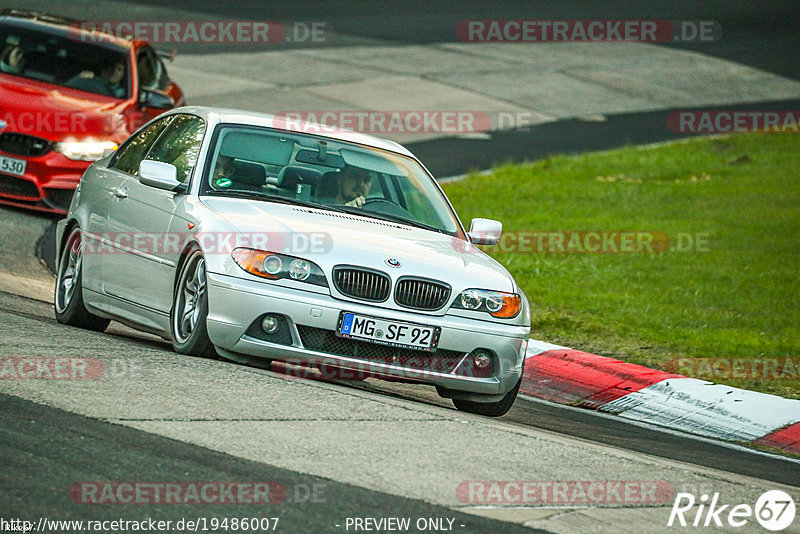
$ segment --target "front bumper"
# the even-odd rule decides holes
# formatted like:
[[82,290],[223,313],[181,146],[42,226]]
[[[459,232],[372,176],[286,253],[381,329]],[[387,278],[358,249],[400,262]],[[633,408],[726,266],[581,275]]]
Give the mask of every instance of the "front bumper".
[[[426,383],[446,389],[451,395],[469,398],[469,394],[478,394],[488,401],[496,400],[514,387],[521,375],[530,330],[528,326],[511,325],[451,315],[435,316],[402,310],[379,308],[363,303],[335,299],[328,294],[315,293],[226,275],[207,273],[209,312],[207,321],[209,338],[220,349],[234,353],[293,362],[316,362],[392,379]],[[432,325],[441,328],[437,352],[433,353],[380,347],[381,358],[371,358],[341,350],[331,351],[323,349],[330,344],[311,342],[310,335],[323,336],[332,341],[342,310],[399,321]],[[252,325],[266,313],[280,314],[286,318],[290,336],[278,343],[254,336]],[[492,364],[487,374],[464,372],[469,353],[481,348],[492,354]],[[356,341],[340,340],[342,344],[355,343],[368,348],[374,345]],[[407,356],[385,356],[393,351]],[[456,365],[447,365],[446,360],[463,362]],[[414,365],[424,361],[426,365]]]
[[0,203],[57,213],[67,213],[72,196],[83,174],[92,162],[74,161],[52,150],[45,155],[33,157],[0,151],[0,155],[27,161],[25,172],[22,176],[0,173]]

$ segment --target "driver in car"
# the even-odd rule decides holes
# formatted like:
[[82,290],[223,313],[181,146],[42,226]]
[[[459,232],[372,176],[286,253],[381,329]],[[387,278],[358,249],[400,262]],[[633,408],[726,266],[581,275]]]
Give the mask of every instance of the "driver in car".
[[0,71],[5,73],[16,74],[21,74],[26,64],[27,58],[23,49],[19,46],[11,45],[5,49],[0,60]]
[[96,93],[121,98],[125,96],[126,89],[123,84],[123,80],[125,73],[125,65],[120,62],[115,62],[102,67],[99,77],[95,75],[94,71],[88,70],[83,71],[66,82],[65,86]]
[[228,155],[219,154],[212,175],[213,186],[220,188],[225,188],[232,185],[232,180],[235,170],[235,162],[234,158]]
[[354,207],[362,207],[366,200],[366,196],[370,190],[373,178],[373,173],[365,169],[351,166],[346,166],[341,172],[338,178],[339,188],[338,195],[333,200],[338,204]]

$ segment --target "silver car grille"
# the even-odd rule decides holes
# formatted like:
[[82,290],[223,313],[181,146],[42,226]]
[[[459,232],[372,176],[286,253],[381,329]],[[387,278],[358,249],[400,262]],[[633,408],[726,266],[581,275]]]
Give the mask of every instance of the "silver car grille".
[[410,308],[425,310],[436,310],[445,305],[449,298],[451,290],[449,285],[437,281],[418,278],[404,277],[397,281],[394,295],[395,301],[398,305]]
[[347,266],[338,266],[333,269],[333,280],[336,288],[340,293],[357,299],[378,302],[384,301],[389,297],[391,282],[389,276],[379,271],[370,270],[363,268]]

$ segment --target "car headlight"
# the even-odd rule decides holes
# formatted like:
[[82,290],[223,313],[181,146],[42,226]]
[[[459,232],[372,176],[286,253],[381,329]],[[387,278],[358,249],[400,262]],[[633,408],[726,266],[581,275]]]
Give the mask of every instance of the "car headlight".
[[467,289],[460,294],[455,300],[452,305],[453,308],[481,311],[487,312],[494,317],[501,318],[513,318],[520,312],[522,305],[522,301],[519,295],[517,294],[481,289]]
[[325,287],[328,285],[324,274],[320,267],[310,261],[304,259],[268,251],[240,247],[235,249],[232,253],[232,257],[239,267],[253,275],[274,280],[287,278]]
[[55,150],[72,160],[81,161],[95,161],[104,157],[110,154],[118,148],[117,144],[111,141],[64,141],[56,143]]

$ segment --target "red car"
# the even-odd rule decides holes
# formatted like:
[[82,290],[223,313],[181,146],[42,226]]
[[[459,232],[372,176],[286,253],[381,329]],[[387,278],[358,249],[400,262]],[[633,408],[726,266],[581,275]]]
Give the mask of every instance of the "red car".
[[182,91],[168,76],[162,60],[147,42],[114,36],[96,31],[83,31],[78,21],[24,10],[2,10],[0,14],[0,203],[65,214],[81,175],[91,163],[112,151],[134,131],[151,118],[169,109],[186,104]]

